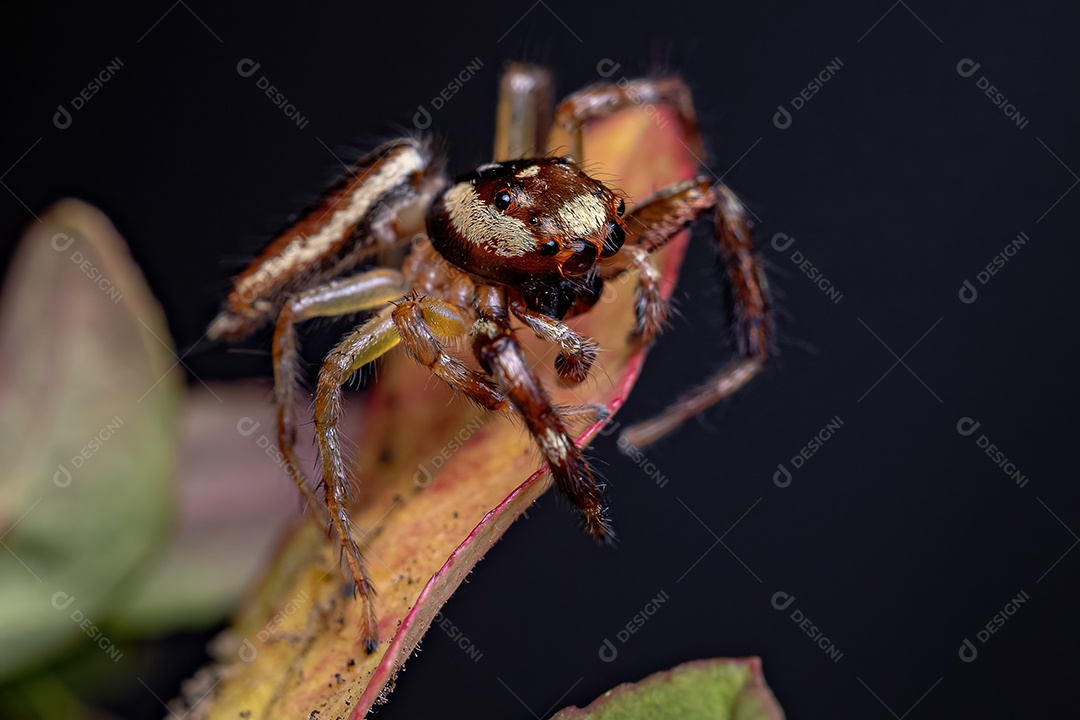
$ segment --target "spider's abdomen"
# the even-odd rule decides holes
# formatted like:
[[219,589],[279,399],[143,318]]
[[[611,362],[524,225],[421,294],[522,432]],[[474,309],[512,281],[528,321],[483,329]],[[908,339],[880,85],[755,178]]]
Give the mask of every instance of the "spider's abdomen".
[[555,284],[584,277],[601,259],[617,252],[626,234],[620,218],[624,202],[601,183],[582,172],[567,158],[536,158],[489,164],[457,178],[434,200],[427,216],[427,228],[432,244],[441,255],[458,268],[489,281],[517,287]]

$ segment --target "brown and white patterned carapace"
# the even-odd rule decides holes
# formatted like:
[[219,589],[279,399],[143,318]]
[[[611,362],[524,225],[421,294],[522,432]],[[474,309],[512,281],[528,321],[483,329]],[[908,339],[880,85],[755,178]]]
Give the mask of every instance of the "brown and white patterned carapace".
[[[598,347],[565,324],[564,318],[589,311],[599,298],[604,282],[637,270],[636,339],[650,343],[666,321],[667,309],[650,255],[697,218],[712,212],[725,277],[735,308],[732,327],[740,357],[662,415],[626,431],[635,445],[650,442],[742,386],[759,372],[770,348],[771,322],[765,278],[754,256],[749,221],[738,198],[721,183],[705,176],[679,183],[640,203],[627,214],[624,200],[607,185],[583,171],[571,157],[539,157],[490,163],[448,182],[441,158],[425,140],[406,138],[385,144],[356,163],[349,174],[281,234],[235,280],[224,309],[211,326],[210,337],[239,339],[272,321],[279,446],[292,479],[311,505],[319,508],[324,528],[341,545],[345,579],[364,599],[362,638],[369,653],[378,646],[374,593],[350,520],[349,480],[340,433],[342,387],[354,372],[400,344],[412,358],[483,409],[519,413],[551,470],[555,485],[579,510],[588,532],[602,541],[613,536],[595,475],[566,428],[570,415],[598,418],[597,407],[561,408],[553,404],[513,334],[514,318],[540,337],[560,346],[555,368],[562,381],[575,384],[588,378]],[[542,91],[551,83],[514,82],[514,72],[533,79],[544,70],[514,64],[504,88],[531,95],[511,98],[506,107],[532,108],[538,118],[520,125],[540,132],[552,117],[575,138],[575,159],[581,160],[581,126],[646,99],[675,108],[691,146],[701,148],[689,91],[677,77],[596,86],[570,96],[554,112]],[[296,457],[297,325],[307,319],[370,312],[371,318],[348,334],[324,359],[315,393],[314,422],[325,494],[320,504]],[[376,253],[412,243],[401,267],[365,268]],[[515,137],[503,127],[497,135],[507,148],[543,147],[534,137]],[[476,363],[470,364],[450,351],[448,341],[468,337]]]
[[585,174],[568,158],[522,160],[488,164],[455,179],[430,208],[427,225],[435,248],[459,268],[504,285],[516,285],[540,273],[565,278],[582,276],[595,267],[598,257],[612,255],[621,247],[625,234],[620,218],[624,202],[601,183]]

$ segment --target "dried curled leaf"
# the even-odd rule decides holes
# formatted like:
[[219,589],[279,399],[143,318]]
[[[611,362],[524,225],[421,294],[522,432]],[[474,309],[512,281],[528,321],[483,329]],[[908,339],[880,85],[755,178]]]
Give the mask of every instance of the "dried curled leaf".
[[619,685],[598,698],[585,708],[566,708],[555,714],[552,720],[783,720],[785,715],[764,680],[759,657],[743,659],[718,658],[688,662],[671,669],[653,674],[636,683]]
[[[264,718],[317,716],[362,718],[374,704],[385,701],[396,674],[425,633],[439,609],[496,540],[551,484],[526,433],[507,419],[483,417],[399,353],[393,353],[380,368],[378,382],[367,396],[357,458],[357,476],[362,479],[354,516],[375,585],[381,637],[387,639],[372,656],[365,656],[358,633],[360,606],[342,596],[335,552],[310,523],[285,545],[266,579],[215,649],[220,665],[207,670],[187,688],[192,718]],[[631,199],[643,199],[657,189],[692,175],[697,165],[686,149],[676,118],[655,107],[650,115],[635,108],[594,125],[585,136],[591,171],[614,184]],[[576,389],[561,388],[550,371],[557,349],[550,345],[529,341],[527,351],[559,403],[601,402],[614,413],[625,400],[641,368],[645,353],[627,342],[633,323],[633,278],[609,285],[601,304],[572,324],[598,340],[604,352],[594,378]],[[674,284],[686,240],[673,242],[660,260],[669,293]],[[580,439],[586,443],[600,428],[589,427]]]

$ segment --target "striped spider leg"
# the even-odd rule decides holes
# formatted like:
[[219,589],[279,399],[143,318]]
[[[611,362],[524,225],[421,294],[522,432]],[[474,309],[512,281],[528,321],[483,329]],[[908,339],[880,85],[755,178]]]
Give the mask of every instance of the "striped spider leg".
[[440,159],[429,144],[410,137],[386,143],[357,161],[345,176],[282,232],[235,278],[223,312],[211,323],[208,338],[237,341],[275,321],[273,352],[279,447],[287,470],[309,508],[314,508],[321,527],[341,544],[343,573],[346,583],[363,596],[367,606],[362,630],[365,646],[373,649],[377,638],[371,585],[354,539],[346,505],[347,485],[345,474],[324,475],[325,499],[319,502],[295,454],[296,429],[295,400],[299,350],[294,324],[309,319],[377,309],[405,293],[408,284],[397,270],[377,270],[351,278],[339,279],[379,252],[399,245],[422,229],[423,215],[431,199],[445,184]]
[[[732,308],[732,327],[738,358],[655,417],[629,427],[622,434],[630,445],[641,447],[658,440],[685,421],[741,388],[760,372],[770,352],[773,328],[767,281],[755,254],[751,232],[752,224],[741,201],[725,184],[706,175],[671,185],[640,204],[626,217],[627,238],[621,252],[601,262],[600,276],[610,281],[632,270],[638,270],[637,325],[634,336],[643,343],[651,342],[666,322],[669,308],[660,291],[660,275],[649,256],[697,219],[711,211],[714,217],[715,245],[720,255]],[[583,157],[582,130],[587,123],[634,105],[663,104],[675,108],[692,151],[701,163],[703,144],[698,130],[689,88],[678,78],[659,78],[590,86],[566,98],[556,111],[554,120],[571,135],[575,157]]]
[[500,388],[504,389],[538,446],[551,471],[555,486],[578,508],[587,531],[598,541],[610,543],[615,539],[594,473],[566,427],[566,414],[553,404],[526,358],[523,349],[513,334],[507,310],[507,292],[504,287],[492,286],[478,289],[478,318],[472,329],[473,350],[482,366],[493,376]]
[[483,408],[495,411],[505,410],[508,406],[502,394],[486,377],[447,352],[441,340],[464,336],[469,330],[473,316],[472,310],[438,299],[410,293],[406,298],[384,308],[372,319],[349,334],[329,353],[323,363],[316,388],[314,417],[320,464],[325,485],[325,501],[354,587],[364,601],[364,618],[361,630],[365,652],[374,653],[379,641],[378,624],[373,604],[375,590],[366,571],[361,550],[352,533],[348,493],[349,469],[346,464],[339,427],[342,416],[342,388],[355,371],[385,354],[400,342],[411,357],[453,388]]

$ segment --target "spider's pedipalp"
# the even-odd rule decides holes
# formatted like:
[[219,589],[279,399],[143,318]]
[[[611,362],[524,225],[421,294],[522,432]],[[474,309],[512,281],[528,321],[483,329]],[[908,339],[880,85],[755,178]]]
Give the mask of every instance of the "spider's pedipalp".
[[598,344],[592,339],[578,333],[560,321],[530,309],[522,301],[510,301],[510,311],[540,338],[559,345],[560,352],[555,361],[556,372],[566,384],[579,384],[587,378],[596,358],[599,348]]

